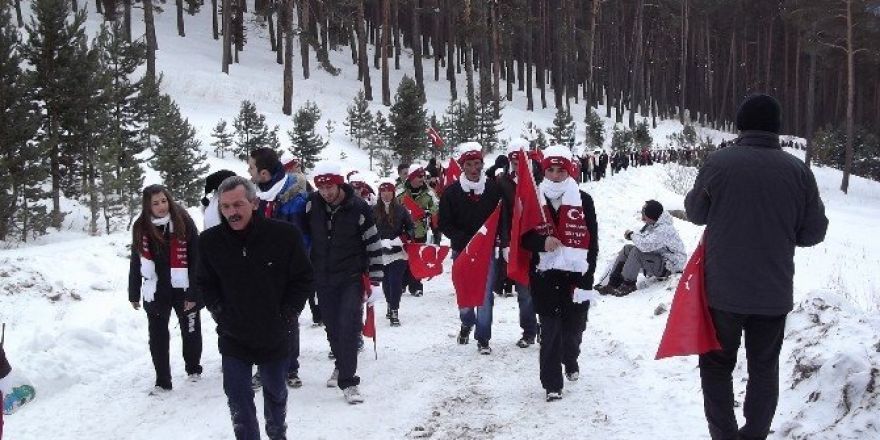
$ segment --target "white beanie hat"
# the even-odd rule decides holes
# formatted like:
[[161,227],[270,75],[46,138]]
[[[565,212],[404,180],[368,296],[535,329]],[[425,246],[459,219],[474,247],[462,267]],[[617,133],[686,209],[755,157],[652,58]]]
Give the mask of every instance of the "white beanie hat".
[[460,163],[467,160],[478,159],[483,159],[482,146],[479,142],[471,141],[459,144],[457,149],[459,152],[459,156],[458,160]]
[[520,151],[524,151],[528,152],[531,147],[529,141],[523,138],[515,138],[509,142],[507,146],[506,153],[509,156]]

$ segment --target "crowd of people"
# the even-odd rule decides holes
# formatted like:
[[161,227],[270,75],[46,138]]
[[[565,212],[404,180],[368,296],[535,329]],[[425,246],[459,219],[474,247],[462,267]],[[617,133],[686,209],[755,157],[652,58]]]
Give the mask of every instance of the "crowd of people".
[[[599,229],[593,198],[578,185],[580,180],[599,180],[630,166],[692,159],[673,150],[607,154],[600,150],[576,158],[566,146],[551,146],[538,153],[526,139],[515,139],[487,170],[482,145],[472,141],[460,145],[455,160],[461,176],[451,182],[438,161],[399,165],[397,180],[384,179],[374,185],[357,172],[344,174],[338,162],[318,162],[309,182],[294,158],[263,147],[250,152],[247,178],[222,170],[206,178],[205,227],[200,235],[193,221],[165,188],[155,184],[143,189],[143,211],[133,227],[129,299],[135,310],[143,306],[149,320],[149,345],[156,373],[155,394],[171,390],[168,322],[173,309],[180,323],[186,372],[191,381],[202,375],[200,309],[206,309],[216,322],[223,380],[237,440],[260,438],[253,391],[262,387],[268,438],[285,439],[287,389],[300,387],[299,317],[309,303],[313,325],[324,327],[334,365],[326,386],[340,389],[346,403],[363,403],[357,372],[365,306],[387,301],[386,318],[392,328],[402,325],[400,308],[403,292],[422,297],[426,288],[410,269],[406,245],[438,243],[446,236],[453,260],[461,256],[495,211],[500,213],[482,304],[459,309],[458,344],[467,345],[473,336],[479,354],[491,355],[494,293],[516,290],[522,334],[515,344],[524,349],[539,343],[540,380],[548,402],[561,399],[565,381],[578,381],[580,348],[591,304],[598,294],[621,296],[634,293],[639,274],[663,280],[682,270],[688,256],[670,215],[656,199],[642,204],[642,229],[623,233],[629,243],[619,252],[606,275],[596,280]],[[723,350],[699,356],[706,414],[713,438],[764,438],[768,433],[778,391],[778,358],[786,314],[792,309],[793,247],[814,245],[823,239],[827,221],[812,174],[799,160],[780,151],[778,102],[762,95],[742,104],[738,117],[739,139],[707,158],[685,203],[690,220],[707,226],[706,281],[709,303]],[[741,332],[745,332],[750,375],[745,407],[747,425],[737,432],[730,382]],[[541,224],[527,230],[518,229],[523,190],[532,190],[540,204]],[[512,251],[529,253],[527,277],[514,281],[508,274]]]

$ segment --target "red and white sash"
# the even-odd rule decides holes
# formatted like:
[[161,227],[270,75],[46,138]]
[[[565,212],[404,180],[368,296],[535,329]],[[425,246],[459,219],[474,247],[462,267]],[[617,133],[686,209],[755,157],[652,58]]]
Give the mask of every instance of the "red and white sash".
[[[578,273],[585,273],[590,269],[587,259],[590,243],[590,233],[587,227],[578,185],[570,176],[566,181],[556,183],[545,179],[539,186],[542,196],[560,202],[557,219],[551,232],[553,236],[560,240],[563,246],[552,252],[541,252],[537,270],[542,271],[554,269]],[[547,219],[552,219],[549,205],[544,207]]]
[[[180,240],[175,237],[173,233],[173,222],[168,221],[170,237],[169,253],[170,255],[170,279],[172,287],[185,289],[189,287],[187,245],[186,240]],[[145,302],[150,302],[154,300],[158,279],[155,267],[154,257],[150,249],[148,236],[144,235],[142,239],[140,254],[141,272],[143,279],[141,290],[142,297]]]

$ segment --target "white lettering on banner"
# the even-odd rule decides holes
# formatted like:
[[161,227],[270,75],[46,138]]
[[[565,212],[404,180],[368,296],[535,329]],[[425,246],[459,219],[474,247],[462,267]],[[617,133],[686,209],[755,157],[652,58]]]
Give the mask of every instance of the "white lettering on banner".
[[187,315],[188,319],[188,333],[192,333],[195,332],[195,324],[196,312],[193,312]]

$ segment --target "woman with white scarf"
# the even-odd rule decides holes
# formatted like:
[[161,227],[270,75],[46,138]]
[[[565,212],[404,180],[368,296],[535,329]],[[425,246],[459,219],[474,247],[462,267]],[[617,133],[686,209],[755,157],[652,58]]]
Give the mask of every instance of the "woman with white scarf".
[[197,380],[202,372],[200,361],[202,346],[201,324],[199,314],[201,299],[194,283],[194,273],[196,269],[199,233],[192,220],[183,207],[175,203],[168,189],[161,185],[149,185],[142,192],[142,212],[133,225],[132,247],[129,278],[129,300],[135,310],[140,309],[142,299],[148,322],[150,351],[156,374],[155,387],[151,394],[172,390],[172,381],[169,357],[169,332],[168,325],[172,308],[177,316],[181,333],[186,374],[191,381]]
[[563,384],[563,365],[569,382],[579,379],[578,359],[582,337],[586,324],[590,301],[594,296],[592,288],[598,250],[598,232],[593,199],[580,189],[573,178],[574,170],[571,153],[566,147],[552,146],[544,150],[544,158],[541,163],[545,178],[538,187],[538,195],[543,207],[545,224],[522,235],[522,247],[533,253],[530,270],[529,279],[533,302],[540,319],[541,336],[540,359],[540,377],[548,402],[561,399]]

